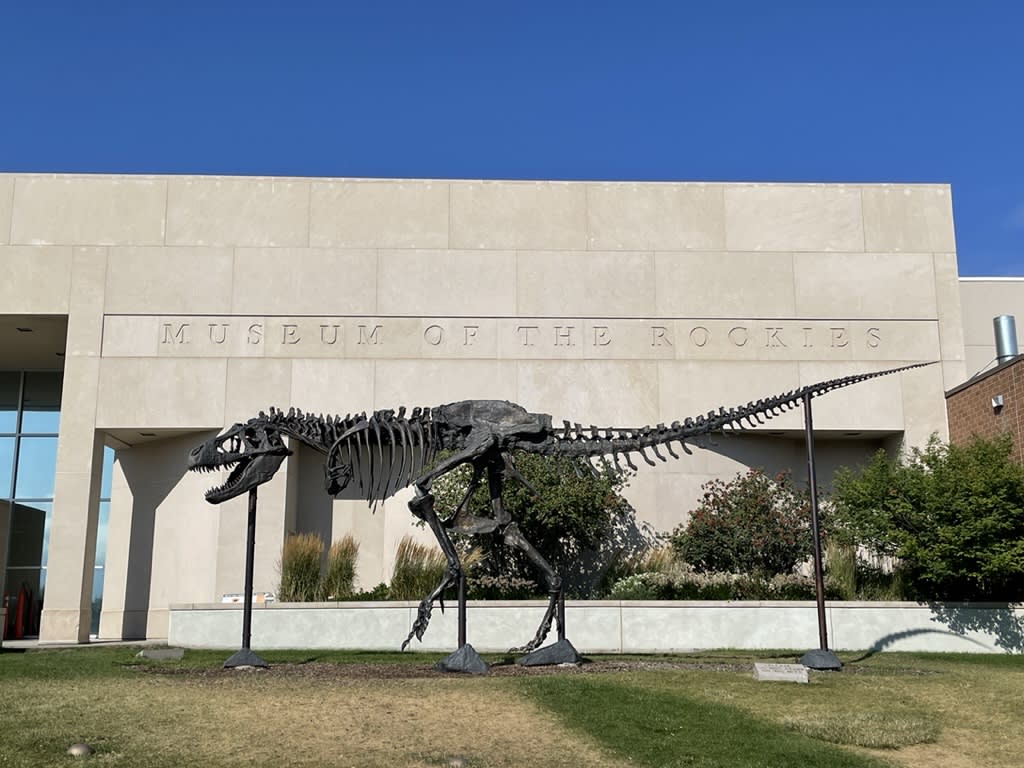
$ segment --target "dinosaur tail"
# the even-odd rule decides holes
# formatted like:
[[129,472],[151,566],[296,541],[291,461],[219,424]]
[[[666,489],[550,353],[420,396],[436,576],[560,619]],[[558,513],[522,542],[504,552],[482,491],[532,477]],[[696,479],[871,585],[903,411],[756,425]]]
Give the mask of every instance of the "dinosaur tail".
[[908,365],[880,371],[856,374],[809,385],[778,395],[729,409],[725,408],[669,425],[661,424],[639,428],[601,428],[563,422],[563,427],[554,429],[554,443],[549,452],[556,455],[581,458],[613,457],[618,467],[621,456],[630,468],[637,469],[630,458],[630,453],[637,453],[650,465],[656,465],[647,451],[663,462],[668,460],[659,450],[662,446],[674,458],[680,458],[671,445],[676,442],[685,453],[692,453],[686,443],[696,437],[728,430],[743,430],[754,428],[779,415],[802,404],[805,397],[816,397],[832,391],[872,379],[934,364],[935,361]]

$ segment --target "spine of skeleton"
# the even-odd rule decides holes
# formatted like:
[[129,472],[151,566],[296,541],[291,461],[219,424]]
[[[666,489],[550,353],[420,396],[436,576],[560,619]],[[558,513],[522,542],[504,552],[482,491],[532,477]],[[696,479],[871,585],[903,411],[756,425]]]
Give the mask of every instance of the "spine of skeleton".
[[885,370],[852,375],[805,386],[776,396],[755,401],[729,409],[724,408],[668,425],[663,424],[633,428],[584,426],[578,423],[563,422],[563,426],[554,430],[553,441],[544,452],[549,454],[590,459],[610,456],[618,466],[621,457],[631,469],[637,469],[629,456],[636,452],[651,466],[657,465],[649,454],[662,461],[668,461],[659,449],[663,448],[673,458],[679,458],[672,444],[677,444],[685,453],[692,453],[686,443],[703,435],[752,429],[802,404],[806,397],[816,397],[835,390],[873,379],[934,364],[928,361]]

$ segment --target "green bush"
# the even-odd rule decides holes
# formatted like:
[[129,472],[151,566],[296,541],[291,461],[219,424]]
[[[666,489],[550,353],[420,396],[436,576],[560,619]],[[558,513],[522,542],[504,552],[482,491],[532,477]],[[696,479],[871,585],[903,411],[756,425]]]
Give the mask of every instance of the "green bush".
[[315,601],[321,598],[321,582],[320,577],[323,540],[316,534],[289,534],[285,539],[279,564],[280,584],[277,597],[281,602],[302,602]]
[[351,534],[346,534],[343,538],[333,542],[328,552],[327,566],[320,589],[324,599],[333,600],[350,599],[355,591],[354,586],[359,546]]
[[946,445],[933,436],[924,449],[914,449],[907,455],[893,458],[880,450],[861,471],[843,470],[836,474],[831,500],[836,538],[900,560],[900,578],[911,596],[925,600],[978,600],[1019,601],[1024,593],[1024,469],[1012,460],[1012,440],[1008,435],[991,440],[977,439],[963,445]]
[[789,573],[800,563],[810,557],[813,544],[810,528],[809,496],[796,490],[789,473],[781,473],[772,479],[760,470],[749,470],[727,482],[717,478],[702,485],[703,497],[687,523],[676,527],[669,538],[678,557],[700,572],[745,573],[767,578],[773,575]]
[[390,599],[389,589],[387,584],[382,582],[377,585],[372,589],[368,591],[361,590],[355,593],[346,599],[350,601],[386,601]]
[[[626,547],[625,540],[635,524],[631,509],[620,494],[629,476],[609,463],[593,468],[585,462],[559,457],[548,457],[522,452],[515,454],[516,467],[537,494],[511,477],[504,482],[502,501],[525,537],[566,580],[569,594],[584,596],[590,589],[592,562],[586,555],[603,547],[612,549]],[[484,576],[492,577],[488,587],[495,596],[510,598],[517,596],[528,582],[539,583],[538,569],[517,549],[505,546],[500,535],[474,537],[472,542],[482,550],[485,559],[472,576],[478,579]],[[470,467],[464,466],[437,479],[432,489],[437,509],[444,514],[452,514],[464,497],[471,475]],[[486,479],[469,500],[469,511],[475,515],[488,517],[492,514]],[[501,584],[509,585],[509,591],[501,594],[496,591]],[[547,589],[547,584],[540,584],[542,592]]]
[[539,586],[535,580],[511,576],[484,574],[472,574],[467,577],[467,595],[469,599],[484,600],[517,600],[546,597],[546,592]]

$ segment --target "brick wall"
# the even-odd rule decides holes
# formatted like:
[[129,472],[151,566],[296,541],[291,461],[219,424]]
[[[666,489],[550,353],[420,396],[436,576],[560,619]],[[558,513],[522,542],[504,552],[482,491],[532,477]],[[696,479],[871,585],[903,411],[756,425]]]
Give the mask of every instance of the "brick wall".
[[[1024,433],[1024,356],[1019,356],[975,380],[950,391],[946,398],[950,443],[964,443],[974,435],[989,438],[1008,432],[1013,438],[1013,457],[1018,462],[1024,461]],[[1004,404],[1001,409],[993,409],[992,398],[1002,394]]]

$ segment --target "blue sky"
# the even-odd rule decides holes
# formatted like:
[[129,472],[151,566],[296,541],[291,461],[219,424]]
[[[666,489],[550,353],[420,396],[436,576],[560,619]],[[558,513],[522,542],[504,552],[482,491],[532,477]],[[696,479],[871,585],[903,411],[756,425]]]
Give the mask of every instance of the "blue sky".
[[952,183],[961,274],[1024,275],[1024,2],[973,0],[718,0],[663,2],[444,2],[301,2],[70,2],[0,0],[0,171],[193,173],[468,178],[925,182]]

